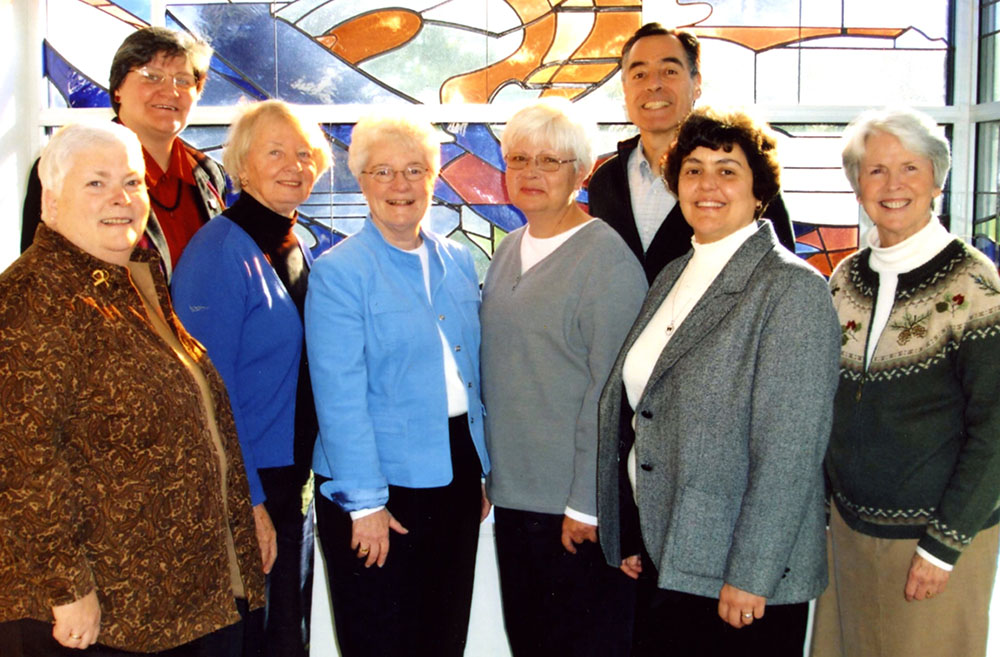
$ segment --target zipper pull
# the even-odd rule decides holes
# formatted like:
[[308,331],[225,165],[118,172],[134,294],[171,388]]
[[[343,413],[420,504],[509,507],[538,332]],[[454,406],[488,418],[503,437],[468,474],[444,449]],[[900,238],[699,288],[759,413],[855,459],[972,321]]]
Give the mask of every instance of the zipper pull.
[[860,402],[862,397],[863,382],[863,378],[862,380],[858,385],[855,397],[856,402]]

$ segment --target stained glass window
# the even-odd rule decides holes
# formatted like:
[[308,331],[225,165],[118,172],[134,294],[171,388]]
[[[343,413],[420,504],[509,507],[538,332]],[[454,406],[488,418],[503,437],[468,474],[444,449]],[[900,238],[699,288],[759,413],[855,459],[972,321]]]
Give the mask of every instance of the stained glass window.
[[[1000,142],[1000,120],[978,122],[976,129],[977,170],[975,180],[975,195],[972,237],[975,245],[990,256],[996,263],[1000,264],[1000,222],[997,217],[1000,213],[1000,154],[997,149]],[[1000,98],[1000,78],[997,74],[998,54],[1000,47],[1000,18],[998,11],[1000,5],[996,0],[980,2],[980,23],[979,74],[978,98],[980,103],[996,103]],[[994,109],[986,118],[1000,119],[1000,112]]]
[[[785,200],[796,226],[799,254],[826,273],[857,246],[859,209],[839,169],[838,122],[822,117],[823,107],[876,105],[905,99],[910,105],[943,106],[949,101],[949,3],[945,0],[785,0],[680,2],[627,0],[303,0],[280,2],[46,0],[45,72],[50,108],[108,106],[107,70],[115,49],[128,32],[152,22],[197,34],[214,46],[212,71],[200,103],[202,109],[273,97],[296,103],[323,105],[336,165],[302,209],[302,229],[318,252],[360,227],[366,210],[358,186],[345,167],[351,119],[338,118],[339,108],[366,105],[486,106],[488,122],[438,123],[444,162],[430,217],[431,228],[450,234],[471,247],[483,272],[498,240],[524,220],[505,201],[497,136],[504,120],[524,100],[545,96],[569,97],[601,123],[598,150],[611,155],[617,140],[634,134],[624,117],[617,61],[624,40],[645,21],[687,27],[702,39],[703,103],[810,107],[819,123],[780,123]],[[183,138],[217,156],[225,131],[220,125],[195,125],[184,131]],[[79,39],[80,33],[101,34],[101,39]]]

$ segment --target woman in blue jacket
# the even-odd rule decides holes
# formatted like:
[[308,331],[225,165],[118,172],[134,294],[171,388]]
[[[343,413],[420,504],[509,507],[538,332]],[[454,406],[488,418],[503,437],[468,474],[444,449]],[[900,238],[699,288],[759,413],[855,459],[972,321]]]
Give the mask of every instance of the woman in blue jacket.
[[338,641],[343,656],[463,655],[467,630],[479,524],[488,509],[480,482],[489,465],[484,442],[479,376],[479,287],[471,254],[460,244],[421,228],[440,166],[439,142],[432,127],[400,118],[363,118],[353,129],[348,166],[359,182],[371,214],[361,230],[319,258],[313,267],[306,306],[306,337],[320,430],[314,454],[318,530],[327,566]]

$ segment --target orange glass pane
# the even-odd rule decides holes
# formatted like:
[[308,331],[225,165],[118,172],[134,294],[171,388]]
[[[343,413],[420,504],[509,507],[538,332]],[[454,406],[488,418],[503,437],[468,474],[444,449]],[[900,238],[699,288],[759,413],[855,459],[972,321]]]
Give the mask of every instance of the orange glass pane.
[[606,12],[598,13],[593,30],[577,51],[576,56],[580,58],[594,59],[599,58],[619,58],[625,42],[641,25],[641,15],[638,11]]
[[818,231],[821,235],[823,243],[826,249],[831,251],[845,249],[856,250],[858,246],[858,226],[837,227],[823,226],[818,228]]
[[488,103],[494,92],[502,85],[512,81],[522,81],[541,64],[555,33],[555,16],[550,14],[533,24],[525,26],[524,39],[519,49],[506,58],[485,68],[466,74],[456,76],[446,81],[441,87],[441,100],[445,103],[459,102],[480,103]]
[[441,170],[440,177],[444,180],[469,204],[501,204],[508,203],[502,172],[487,163],[481,159],[470,154],[465,154],[453,160]]
[[396,48],[412,39],[420,29],[422,20],[419,14],[406,10],[379,11],[350,20],[331,29],[317,40],[334,53],[352,64],[356,64],[368,58]]

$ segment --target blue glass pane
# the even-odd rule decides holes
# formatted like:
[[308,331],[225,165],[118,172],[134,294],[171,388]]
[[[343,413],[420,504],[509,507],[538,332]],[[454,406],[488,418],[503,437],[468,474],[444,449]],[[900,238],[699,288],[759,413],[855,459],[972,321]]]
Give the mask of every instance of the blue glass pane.
[[110,99],[106,90],[85,76],[68,63],[47,41],[43,41],[43,73],[64,98],[70,107],[79,108],[110,107]]
[[502,170],[504,166],[499,142],[486,124],[465,124],[460,130],[455,128],[445,129],[448,133],[454,136],[455,143],[478,156],[498,169]]
[[152,18],[151,5],[150,0],[115,0],[114,4],[116,4],[143,21],[147,23],[152,23]]
[[466,153],[467,151],[459,145],[452,143],[444,143],[441,147],[441,164],[442,168],[454,159]]
[[434,190],[434,196],[438,198],[443,202],[457,205],[461,205],[465,202],[454,190],[454,189],[443,180],[439,178],[436,182]]
[[525,224],[525,220],[522,213],[511,205],[472,205],[471,207],[479,214],[487,218],[491,223],[507,232],[514,230]]
[[406,102],[382,85],[347,64],[311,38],[285,21],[277,19],[270,13],[270,5],[266,3],[202,5],[174,5],[169,11],[180,25],[207,39],[219,55],[241,76],[268,96],[304,104],[370,103]]

